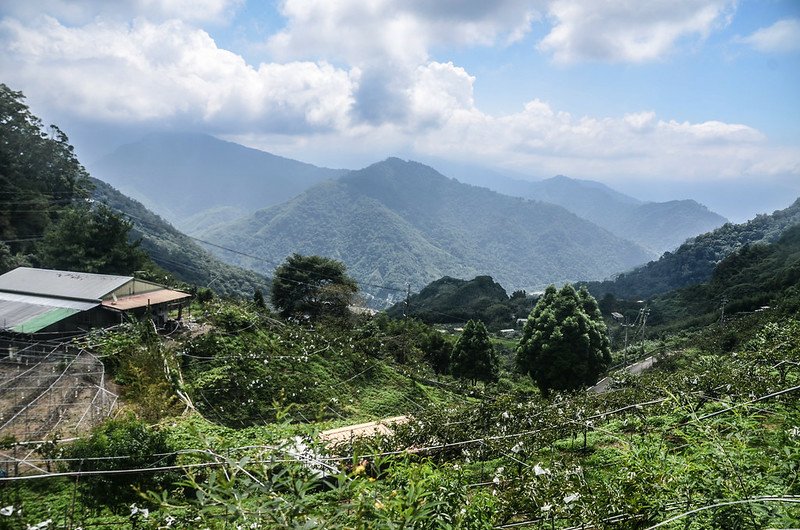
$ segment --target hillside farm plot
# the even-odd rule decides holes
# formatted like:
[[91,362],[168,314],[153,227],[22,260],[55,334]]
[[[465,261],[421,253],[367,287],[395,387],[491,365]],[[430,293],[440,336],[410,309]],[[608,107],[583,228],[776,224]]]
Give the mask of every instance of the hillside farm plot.
[[86,350],[55,344],[37,343],[0,359],[0,438],[11,439],[21,442],[45,440],[56,435],[65,438],[79,435],[110,414],[116,405],[116,395],[107,388],[104,365],[99,359]]

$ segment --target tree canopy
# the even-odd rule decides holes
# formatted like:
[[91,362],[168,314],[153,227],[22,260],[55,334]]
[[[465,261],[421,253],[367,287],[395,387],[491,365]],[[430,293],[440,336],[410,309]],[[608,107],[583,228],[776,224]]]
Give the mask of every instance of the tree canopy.
[[53,124],[46,129],[39,118],[33,115],[25,103],[23,94],[0,83],[0,273],[20,265],[30,265],[100,273],[130,274],[148,262],[147,255],[139,249],[137,244],[128,242],[131,225],[103,205],[92,204],[88,199],[91,186],[88,175],[79,162],[65,134]]
[[486,382],[496,381],[499,376],[499,362],[497,354],[489,338],[485,325],[480,321],[469,320],[465,326],[462,334],[457,341],[452,351],[451,366],[452,374],[456,377],[469,380],[474,383],[479,380]]
[[356,282],[348,275],[344,264],[336,260],[319,256],[305,256],[295,253],[275,270],[272,286],[271,301],[284,318],[293,317],[315,320],[321,317],[342,317],[346,315],[348,306],[352,304],[354,297],[358,290]]
[[543,394],[547,395],[552,390],[575,390],[595,383],[599,374],[610,361],[609,344],[606,327],[596,301],[584,287],[577,291],[568,283],[558,291],[553,285],[549,286],[530,314],[524,328],[522,337],[517,348],[517,364],[519,369],[533,378]]

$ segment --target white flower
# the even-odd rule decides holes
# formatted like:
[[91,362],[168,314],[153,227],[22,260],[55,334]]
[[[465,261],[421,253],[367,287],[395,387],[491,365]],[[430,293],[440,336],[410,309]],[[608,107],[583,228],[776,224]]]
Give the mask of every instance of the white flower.
[[493,481],[491,481],[495,484],[499,484],[500,482],[500,477],[498,476],[494,476]]
[[14,509],[13,505],[9,505],[0,509],[0,515],[5,516],[10,516],[14,513]]
[[534,466],[534,469],[535,475],[539,476],[544,475],[548,475],[550,474],[550,470],[546,468],[541,467],[538,463]]
[[580,494],[576,492],[568,495],[564,497],[564,503],[568,504],[580,498]]
[[35,525],[27,525],[27,530],[42,530],[48,527],[49,525],[52,521],[52,519],[48,519],[46,520],[41,522]]
[[502,416],[503,419],[507,419],[511,416],[510,415],[507,411],[504,411],[501,416]]
[[542,512],[548,512],[552,509],[552,505],[549,503],[545,503],[545,504],[540,507],[542,508],[540,508]]
[[790,437],[797,438],[795,437],[800,437],[800,426],[794,426],[789,432]]
[[518,453],[522,451],[523,447],[523,442],[520,441],[511,448],[511,451],[514,453]]

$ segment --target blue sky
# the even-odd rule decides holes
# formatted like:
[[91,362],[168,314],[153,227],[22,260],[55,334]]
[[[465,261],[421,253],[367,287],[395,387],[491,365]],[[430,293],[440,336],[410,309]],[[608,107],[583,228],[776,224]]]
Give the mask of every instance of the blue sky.
[[287,0],[279,1],[209,0],[30,0],[0,4],[1,81],[26,94],[33,111],[65,130],[86,162],[153,129],[201,131],[271,152],[330,167],[360,167],[389,156],[459,162],[539,179],[557,174],[602,181],[648,200],[693,196],[734,219],[786,205],[800,193],[800,8],[798,0],[494,0]]

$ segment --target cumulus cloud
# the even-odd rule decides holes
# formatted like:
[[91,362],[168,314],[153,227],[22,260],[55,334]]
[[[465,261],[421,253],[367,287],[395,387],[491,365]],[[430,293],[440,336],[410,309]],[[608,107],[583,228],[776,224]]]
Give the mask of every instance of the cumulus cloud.
[[552,55],[556,62],[569,63],[584,60],[598,60],[616,62],[643,62],[658,59],[671,52],[683,38],[704,38],[716,27],[727,24],[735,6],[735,0],[652,0],[644,3],[639,0],[612,0],[600,2],[592,0],[553,0],[547,13],[554,26],[538,45],[539,50]]
[[16,85],[34,87],[31,95],[86,118],[102,121],[139,122],[162,120],[202,123],[212,127],[253,127],[257,129],[294,132],[346,127],[358,72],[339,69],[325,63],[299,62],[261,64],[257,68],[249,65],[238,55],[218,47],[207,33],[176,20],[154,23],[139,19],[129,24],[98,21],[81,27],[66,27],[53,18],[47,18],[31,27],[13,19],[0,21],[0,35],[10,53],[0,58],[0,65]]
[[455,113],[437,131],[423,132],[415,137],[414,150],[433,156],[454,157],[479,163],[489,160],[508,169],[541,175],[564,174],[597,178],[625,175],[653,175],[656,171],[662,176],[687,180],[766,174],[797,174],[800,169],[800,154],[796,150],[770,147],[762,133],[745,125],[713,121],[694,123],[660,119],[651,111],[625,115],[619,118],[580,116],[557,110],[547,103],[539,100],[532,100],[519,112],[502,116],[490,116],[474,110]]
[[288,21],[286,28],[269,39],[269,48],[278,57],[292,59],[319,57],[356,64],[373,64],[416,65],[426,62],[430,48],[440,45],[489,45],[497,41],[512,42],[520,39],[530,30],[531,22],[539,17],[530,0],[501,0],[489,2],[482,0],[444,0],[433,2],[426,0],[409,0],[398,2],[391,0],[283,0],[281,11]]
[[759,51],[769,53],[784,53],[800,51],[800,19],[794,18],[780,20],[768,27],[759,29],[749,36],[738,39],[739,42],[746,44]]

